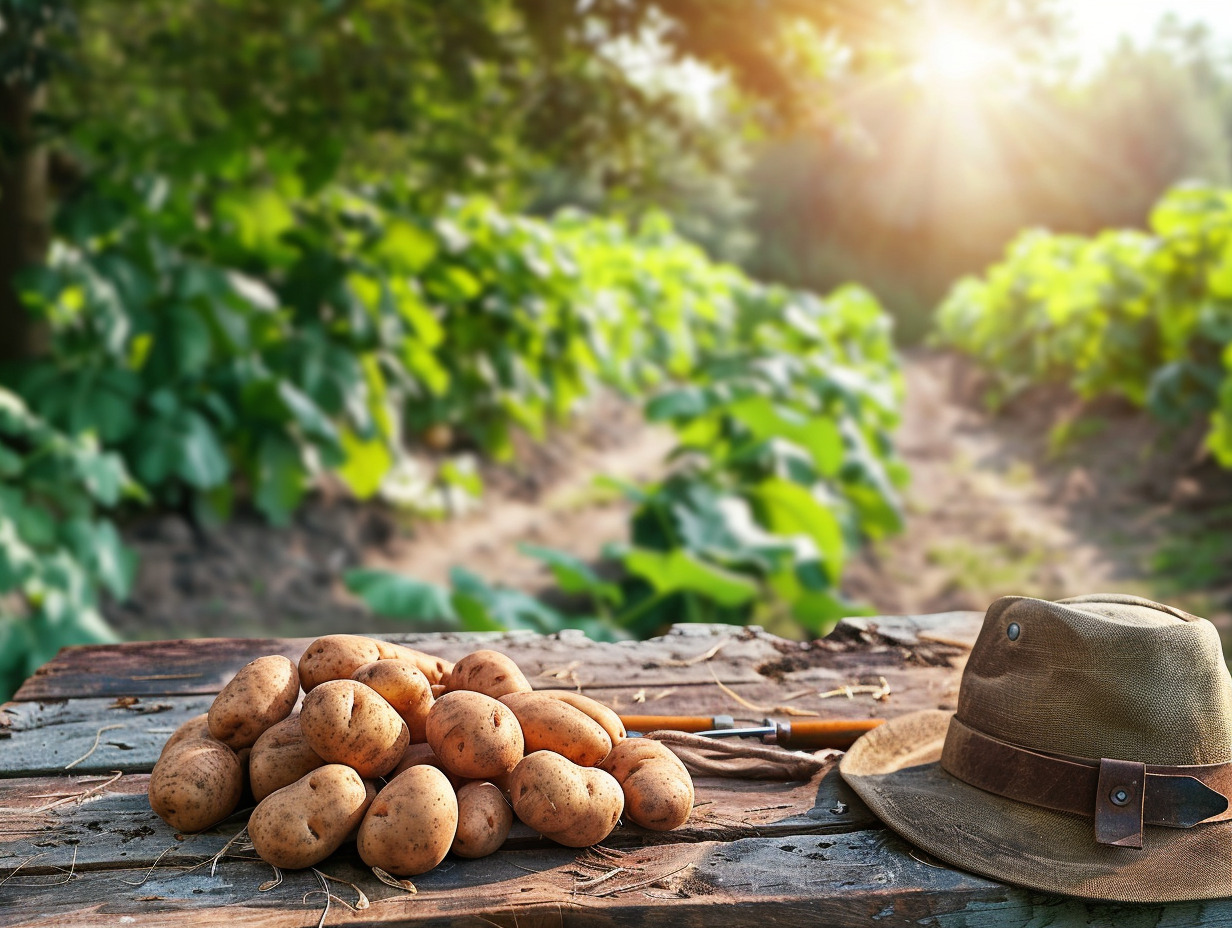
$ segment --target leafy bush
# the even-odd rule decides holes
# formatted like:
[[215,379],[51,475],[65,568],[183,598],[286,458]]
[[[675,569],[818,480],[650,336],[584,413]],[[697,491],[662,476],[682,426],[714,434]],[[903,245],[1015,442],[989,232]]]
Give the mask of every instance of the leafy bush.
[[9,694],[30,673],[64,645],[114,640],[96,607],[100,588],[120,597],[126,596],[135,562],[132,554],[122,545],[114,525],[96,513],[138,493],[117,454],[100,451],[92,435],[70,438],[33,415],[18,396],[0,387],[0,693]]
[[[39,414],[72,435],[92,430],[161,504],[225,518],[240,490],[275,524],[288,520],[319,471],[335,471],[360,498],[375,493],[404,459],[407,440],[446,426],[455,437],[498,459],[510,453],[514,428],[536,436],[602,385],[653,398],[647,414],[678,429],[680,467],[661,486],[629,489],[638,502],[629,549],[611,552],[629,578],[622,586],[602,585],[563,552],[540,552],[562,577],[596,595],[597,617],[586,626],[642,635],[674,616],[744,622],[775,600],[814,634],[851,609],[838,594],[844,560],[863,538],[893,531],[899,520],[893,485],[904,476],[890,445],[899,389],[886,316],[867,292],[845,288],[827,300],[753,282],[731,266],[715,264],[656,215],[631,232],[620,223],[567,212],[550,221],[505,215],[483,198],[457,199],[429,217],[394,186],[357,191],[331,185],[308,195],[292,180],[262,185],[198,186],[151,177],[96,186],[63,210],[51,263],[22,278],[24,299],[52,328],[51,353],[17,372],[21,391]],[[401,612],[478,627],[556,627],[567,619],[528,597],[497,592],[461,570],[449,592],[357,574],[356,587],[383,612],[393,594]],[[477,478],[456,468],[444,477],[476,490]]]
[[[592,614],[566,614],[520,592],[493,589],[465,569],[455,568],[450,590],[384,571],[365,570],[349,573],[347,584],[379,613],[421,621],[441,621],[470,630],[507,626],[552,631],[581,624],[592,634],[644,637],[675,621],[746,622],[765,619],[784,607],[796,626],[813,635],[824,635],[840,617],[860,611],[840,595],[845,559],[869,537],[881,537],[900,528],[901,518],[895,488],[907,475],[890,446],[889,431],[896,422],[900,387],[887,318],[873,298],[858,288],[844,288],[825,300],[722,273],[720,294],[734,298],[725,332],[717,325],[706,349],[697,350],[689,383],[662,389],[647,404],[647,418],[672,424],[679,437],[673,473],[659,485],[621,488],[636,505],[628,544],[609,546],[608,559],[617,563],[625,580],[615,585],[566,552],[523,546],[523,552],[546,562],[562,592],[589,597]],[[693,288],[691,297],[717,305],[716,294]]]
[[1057,236],[1039,231],[1025,233],[1009,247],[1005,260],[988,270],[983,279],[965,279],[957,285],[938,311],[938,339],[973,355],[993,372],[1001,399],[1036,381],[1063,380],[1084,396],[1119,395],[1168,422],[1180,424],[1202,415],[1210,415],[1209,445],[1224,467],[1232,463],[1232,191],[1188,184],[1167,193],[1150,215],[1151,232],[1109,231],[1095,237]]

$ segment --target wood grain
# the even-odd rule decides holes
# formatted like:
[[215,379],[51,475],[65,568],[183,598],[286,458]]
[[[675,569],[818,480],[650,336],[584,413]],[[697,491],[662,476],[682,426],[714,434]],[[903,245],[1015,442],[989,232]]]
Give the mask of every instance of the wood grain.
[[[679,926],[772,923],[778,925],[1022,925],[1088,923],[1127,925],[1232,924],[1229,902],[1147,907],[1099,905],[1010,888],[941,866],[883,829],[832,768],[803,783],[697,778],[694,815],[682,829],[659,835],[622,822],[599,853],[560,848],[519,824],[499,853],[476,862],[452,859],[414,880],[419,893],[408,895],[380,884],[349,847],[331,857],[320,869],[361,887],[371,904],[355,913],[333,900],[327,923],[525,926],[575,924]],[[242,827],[243,813],[201,835],[180,836],[151,813],[145,793],[149,770],[171,729],[207,708],[214,694],[245,662],[269,653],[296,659],[310,641],[302,638],[156,642],[68,649],[33,677],[3,709],[0,731],[0,925],[165,925],[308,926],[316,923],[325,901],[312,872],[286,873],[282,884],[262,890],[274,873],[240,842],[214,867],[211,860]],[[627,713],[728,715],[755,720],[782,706],[819,713],[818,718],[889,717],[923,708],[953,708],[965,655],[979,628],[979,614],[952,613],[933,617],[881,617],[847,621],[827,640],[806,644],[784,641],[757,629],[690,624],[649,642],[597,643],[571,632],[558,635],[403,635],[386,637],[454,660],[480,647],[495,647],[511,655],[537,688],[577,688]],[[841,695],[843,688],[883,680],[891,690],[887,699]],[[355,903],[355,889],[334,883],[335,896]],[[93,748],[90,758],[64,769]]]

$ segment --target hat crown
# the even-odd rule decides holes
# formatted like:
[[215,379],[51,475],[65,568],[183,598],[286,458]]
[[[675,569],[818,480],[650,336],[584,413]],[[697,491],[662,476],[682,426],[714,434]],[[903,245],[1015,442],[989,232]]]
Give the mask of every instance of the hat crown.
[[1209,622],[1166,606],[1133,597],[1108,595],[1052,602],[1020,597],[1003,597],[990,607],[963,674],[956,716],[965,724],[987,734],[1039,752],[1093,758],[1111,758],[1163,765],[1213,764],[1232,761],[1232,684],[1217,632]]

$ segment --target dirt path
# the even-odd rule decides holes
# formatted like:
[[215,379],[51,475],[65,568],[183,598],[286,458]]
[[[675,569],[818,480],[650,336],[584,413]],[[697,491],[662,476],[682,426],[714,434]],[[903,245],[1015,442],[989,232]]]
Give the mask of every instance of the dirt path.
[[905,495],[907,523],[904,533],[873,547],[851,566],[848,591],[885,614],[985,608],[996,596],[1015,593],[1050,598],[1114,591],[1160,598],[1223,619],[1226,597],[1211,584],[1189,582],[1199,577],[1169,576],[1166,565],[1178,542],[1204,531],[1198,513],[1219,477],[1195,451],[1200,442],[1196,431],[1169,432],[1122,403],[1108,402],[1088,407],[1061,390],[1036,390],[993,417],[979,408],[979,376],[968,363],[942,353],[914,352],[905,357],[906,407],[897,442],[913,476]]
[[[948,355],[914,351],[904,358],[907,404],[897,442],[914,478],[905,495],[907,523],[903,534],[874,545],[848,566],[846,592],[886,615],[984,608],[999,595],[1016,593],[1053,598],[1107,590],[1158,597],[1232,626],[1227,605],[1232,599],[1221,558],[1232,506],[1226,474],[1196,456],[1199,432],[1168,432],[1121,403],[1085,407],[1061,391],[1037,390],[994,417],[980,409],[978,377],[970,365]],[[352,566],[391,567],[431,582],[446,583],[451,566],[462,564],[494,583],[534,591],[551,582],[545,567],[517,551],[519,541],[563,549],[594,560],[607,542],[625,539],[631,507],[616,494],[595,489],[594,477],[607,475],[635,482],[655,479],[673,442],[670,433],[644,424],[635,405],[607,399],[543,445],[527,445],[515,466],[488,469],[485,503],[474,513],[442,522],[401,516],[384,508],[320,496],[305,505],[289,528],[274,530],[253,515],[241,515],[220,531],[198,533],[173,514],[143,517],[126,526],[126,539],[138,552],[142,567],[130,602],[105,606],[108,617],[126,638],[291,634],[310,635],[349,629],[400,630],[407,625],[370,616],[344,590],[340,577]]]

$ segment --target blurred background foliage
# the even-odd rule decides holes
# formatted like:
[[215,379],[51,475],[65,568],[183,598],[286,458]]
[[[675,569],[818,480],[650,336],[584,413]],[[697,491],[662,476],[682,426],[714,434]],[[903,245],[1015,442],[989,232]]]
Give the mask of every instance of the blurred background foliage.
[[[442,439],[502,460],[519,432],[538,439],[603,389],[627,394],[676,436],[670,476],[655,485],[617,487],[634,505],[628,539],[589,565],[567,551],[533,548],[564,591],[588,603],[572,613],[489,583],[461,564],[448,588],[377,570],[352,571],[346,583],[379,612],[448,628],[581,627],[596,635],[650,635],[672,621],[780,621],[813,636],[860,607],[842,596],[843,566],[862,545],[900,529],[906,471],[892,444],[903,388],[896,346],[923,340],[950,285],[1008,255],[983,278],[963,281],[944,302],[939,336],[995,367],[1006,391],[1062,371],[1090,395],[1106,389],[1170,414],[1212,415],[1212,447],[1232,461],[1232,389],[1226,385],[1226,184],[1232,165],[1232,70],[1209,30],[1173,20],[1093,64],[1065,52],[1065,5],[1053,0],[456,0],[0,0],[0,648],[4,691],[61,645],[110,635],[95,606],[101,590],[123,597],[135,566],[118,530],[139,506],[180,514],[198,532],[249,506],[283,526],[326,474],[362,501],[396,477],[411,445]],[[453,467],[442,478],[473,495],[483,488],[475,473]],[[1190,176],[1209,184],[1160,197]]]

